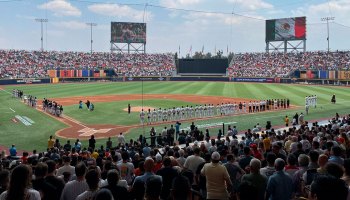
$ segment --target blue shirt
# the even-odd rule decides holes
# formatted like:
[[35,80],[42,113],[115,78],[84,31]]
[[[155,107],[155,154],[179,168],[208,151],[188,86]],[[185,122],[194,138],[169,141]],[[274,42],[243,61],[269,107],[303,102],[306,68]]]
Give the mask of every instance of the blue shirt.
[[293,181],[291,177],[286,173],[283,171],[278,171],[272,175],[269,179],[267,184],[267,188],[266,190],[269,195],[269,200],[290,200],[293,194]]
[[180,126],[177,122],[175,125],[176,134],[177,133],[180,131]]
[[152,150],[148,147],[144,147],[143,150],[143,155],[145,158],[149,156],[150,156],[150,151]]
[[344,159],[340,157],[336,156],[330,156],[329,160],[327,161],[332,162],[338,164],[342,166],[344,165]]
[[17,152],[15,147],[11,147],[9,150],[10,154],[10,156],[16,156]]
[[161,181],[162,183],[162,177],[158,175],[156,175],[150,172],[145,172],[143,175],[139,176],[136,177],[134,181],[134,185],[135,183],[140,181],[141,182],[146,183],[147,179],[153,176],[159,178]]

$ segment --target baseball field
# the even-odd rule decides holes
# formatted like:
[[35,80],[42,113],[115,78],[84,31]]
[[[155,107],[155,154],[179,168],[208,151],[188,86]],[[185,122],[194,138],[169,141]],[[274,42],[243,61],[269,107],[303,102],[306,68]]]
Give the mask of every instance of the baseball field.
[[[97,145],[104,145],[107,137],[112,137],[115,145],[116,141],[115,136],[123,132],[127,140],[136,139],[141,135],[149,136],[149,130],[153,125],[158,133],[166,126],[168,127],[176,122],[157,123],[150,125],[141,125],[137,108],[168,108],[191,105],[224,103],[266,99],[290,99],[291,108],[257,113],[243,113],[224,117],[220,116],[182,121],[181,129],[187,129],[193,120],[202,130],[209,128],[211,136],[216,136],[218,129],[222,129],[222,123],[234,125],[241,131],[252,127],[258,122],[264,127],[267,121],[271,121],[273,126],[280,126],[284,124],[284,118],[287,114],[291,120],[295,113],[305,112],[305,96],[318,95],[318,106],[310,109],[309,115],[304,118],[308,121],[330,118],[337,112],[341,115],[349,114],[350,108],[350,88],[335,86],[295,85],[283,84],[268,84],[213,82],[146,82],[76,83],[29,85],[0,86],[0,146],[7,147],[15,143],[18,149],[30,151],[34,149],[41,151],[46,149],[48,136],[55,135],[63,145],[69,138],[73,143],[77,137],[82,140],[83,144],[87,144],[87,139],[93,134],[97,139]],[[63,117],[56,117],[41,111],[41,102],[44,97],[63,105],[64,109]],[[33,109],[11,95],[13,89],[23,90],[25,94],[36,96],[39,100],[38,109]],[[95,105],[95,110],[79,109],[78,103],[81,99],[84,103],[88,100]],[[330,100],[334,93],[338,102],[331,105]],[[129,115],[126,110],[130,102],[133,112]]]

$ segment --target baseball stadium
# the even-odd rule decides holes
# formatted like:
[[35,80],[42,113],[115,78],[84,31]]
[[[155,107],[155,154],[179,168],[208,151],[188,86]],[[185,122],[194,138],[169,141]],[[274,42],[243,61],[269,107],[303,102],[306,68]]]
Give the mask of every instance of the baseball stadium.
[[[349,28],[342,20],[332,16],[331,10],[348,3],[336,0],[313,5],[312,9],[322,5],[329,9],[330,17],[322,18],[322,23],[314,23],[314,16],[300,11],[296,17],[274,14],[261,17],[253,12],[241,13],[192,9],[191,4],[174,0],[133,4],[59,0],[48,0],[35,7],[46,12],[45,18],[34,18],[41,26],[40,49],[34,49],[25,44],[11,48],[0,40],[0,139],[1,160],[0,181],[2,185],[0,199],[224,199],[347,199],[350,182],[350,96],[350,50],[331,50],[329,29],[334,27]],[[155,30],[165,31],[156,26],[165,22],[157,21],[156,9],[170,12],[168,22],[185,13],[193,17],[205,16],[228,17],[229,40],[228,45],[215,46],[214,52],[206,51],[203,45],[198,51],[192,50],[192,44],[186,43],[190,50],[184,50],[178,45],[170,50],[157,49]],[[47,33],[51,27],[60,27],[58,20],[64,16],[84,16],[86,3],[88,11],[102,15],[105,8],[109,11],[136,11],[138,7],[143,15],[136,19],[121,13],[112,19],[105,17],[101,30],[97,23],[82,23],[89,32],[89,48],[73,50],[52,47],[47,50]],[[264,28],[264,38],[260,38],[260,49],[257,53],[255,48],[243,53],[231,49],[235,27],[249,28],[250,20]],[[307,43],[319,34],[314,28],[319,26],[327,27],[327,37],[321,41],[327,45],[327,49],[307,49]],[[21,184],[18,173],[33,173],[33,178],[27,178],[32,184],[20,189],[19,193],[14,192],[16,184]],[[275,2],[259,0],[261,9],[286,9]],[[16,4],[25,11],[24,2],[0,0],[0,4],[12,10]],[[94,40],[93,29],[108,32],[108,38]],[[108,46],[107,50],[94,50],[95,40]],[[247,24],[235,23],[236,18],[248,20]],[[244,10],[244,3],[236,1],[237,7]],[[78,29],[81,23],[66,24]],[[336,42],[335,48],[349,48]],[[167,46],[163,35],[158,42]],[[25,19],[30,17],[18,14],[17,18]],[[57,12],[64,7],[68,9],[64,12]],[[11,16],[8,12],[0,15]]]

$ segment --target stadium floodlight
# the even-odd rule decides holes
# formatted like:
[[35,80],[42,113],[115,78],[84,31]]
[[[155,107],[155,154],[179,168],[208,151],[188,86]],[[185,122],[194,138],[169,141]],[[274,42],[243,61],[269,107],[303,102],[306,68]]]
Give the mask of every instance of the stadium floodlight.
[[329,34],[329,21],[332,21],[336,18],[334,17],[325,17],[321,18],[321,21],[326,21],[327,23],[327,42],[328,46],[327,48],[328,54],[330,50],[329,41],[330,41]]
[[90,26],[91,33],[90,31],[91,35],[91,55],[93,51],[93,49],[92,44],[93,46],[92,32],[93,26],[97,26],[97,23],[86,23],[86,25]]
[[48,21],[48,19],[40,18],[35,19],[36,22],[40,22],[41,24],[41,51],[43,51],[44,50],[43,45],[43,23],[49,22]]

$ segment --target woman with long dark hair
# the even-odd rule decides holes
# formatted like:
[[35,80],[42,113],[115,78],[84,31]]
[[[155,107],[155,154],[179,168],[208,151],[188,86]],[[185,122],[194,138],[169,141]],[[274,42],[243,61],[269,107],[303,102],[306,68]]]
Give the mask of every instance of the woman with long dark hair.
[[37,190],[29,189],[28,187],[31,181],[31,175],[32,177],[31,169],[26,165],[22,164],[14,168],[11,174],[10,179],[10,183],[7,191],[3,192],[0,196],[0,200],[39,200],[41,199],[40,194]]

